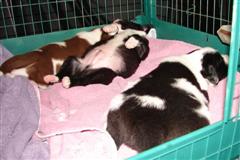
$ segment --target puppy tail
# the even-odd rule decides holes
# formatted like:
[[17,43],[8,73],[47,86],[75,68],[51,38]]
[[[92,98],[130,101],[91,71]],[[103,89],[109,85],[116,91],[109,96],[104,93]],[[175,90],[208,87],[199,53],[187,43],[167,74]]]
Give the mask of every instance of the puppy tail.
[[11,58],[4,62],[0,67],[0,71],[1,71],[5,74],[10,72],[15,69],[26,67],[29,65],[30,65],[37,61],[41,55],[40,56],[40,52],[36,51],[32,51],[22,55],[18,55]]

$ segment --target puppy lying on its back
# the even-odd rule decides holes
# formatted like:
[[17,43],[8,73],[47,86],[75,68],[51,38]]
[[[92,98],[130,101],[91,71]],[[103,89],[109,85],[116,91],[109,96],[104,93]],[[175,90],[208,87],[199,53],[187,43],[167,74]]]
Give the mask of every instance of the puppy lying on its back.
[[56,76],[52,75],[49,75],[44,78],[52,82],[58,82],[58,80],[62,81],[63,87],[67,88],[75,86],[82,86],[99,83],[102,84],[109,84],[116,76],[120,76],[126,78],[130,76],[135,72],[139,65],[141,61],[145,59],[148,55],[149,51],[148,41],[146,37],[154,30],[151,26],[143,26],[130,22],[124,24],[120,22],[121,25],[118,27],[121,32],[119,32],[112,38],[107,41],[98,43],[93,47],[85,53],[83,57],[68,57],[60,69]]
[[59,69],[63,62],[68,56],[72,56],[76,55],[79,56],[83,56],[84,52],[92,45],[100,41],[108,39],[115,34],[117,34],[116,27],[111,25],[108,25],[102,28],[98,28],[88,32],[79,32],[77,35],[70,39],[66,40],[62,42],[58,42],[49,44],[38,49],[24,54],[15,56],[9,59],[0,66],[0,70],[5,74],[9,73],[11,76],[20,75],[25,76],[34,81],[41,87],[46,87],[48,84],[44,80],[44,76],[50,74],[56,74],[59,70]]
[[[75,56],[82,57],[90,47],[98,42],[105,41],[112,38],[116,34],[125,30],[125,29],[133,27],[129,21],[117,20],[112,23],[114,24],[107,25],[102,28],[98,28],[88,32],[79,32],[77,35],[70,39],[66,40],[62,42],[58,42],[49,44],[38,49],[24,54],[15,56],[11,58],[5,62],[0,66],[0,71],[6,74],[10,74],[11,76],[20,75],[28,77],[31,80],[35,81],[40,87],[44,87],[48,86],[48,81],[43,78],[48,75],[56,74],[59,70],[64,61],[70,56]],[[121,28],[121,30],[118,29]]]
[[205,126],[209,124],[209,118],[208,105],[209,101],[207,92],[209,84],[217,85],[219,81],[227,76],[227,57],[222,56],[215,50],[211,48],[202,48],[186,55],[173,57],[169,57],[162,61],[157,68],[139,80],[133,87],[129,88],[119,95],[114,98],[108,115],[107,126],[107,131],[111,134],[118,148],[122,143],[139,152],[143,151],[152,147],[170,140],[188,133]]

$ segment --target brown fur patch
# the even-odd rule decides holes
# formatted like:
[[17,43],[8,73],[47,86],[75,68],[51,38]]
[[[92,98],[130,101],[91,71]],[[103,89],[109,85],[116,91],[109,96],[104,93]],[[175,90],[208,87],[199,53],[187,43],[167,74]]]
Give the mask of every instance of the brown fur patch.
[[[47,85],[44,80],[43,77],[50,74],[54,74],[53,68],[52,59],[60,60],[64,61],[67,57],[71,56],[75,56],[82,57],[85,52],[91,45],[88,41],[84,39],[77,36],[73,37],[64,41],[66,45],[61,45],[52,43],[45,46],[44,46],[37,51],[33,51],[26,53],[22,55],[15,56],[4,62],[0,68],[1,71],[5,74],[10,72],[15,69],[22,68],[26,68],[30,79],[41,85]],[[100,29],[99,31],[102,32],[101,36],[101,40],[105,40],[111,37],[111,36],[104,32]],[[57,65],[56,67],[57,73],[62,65]]]

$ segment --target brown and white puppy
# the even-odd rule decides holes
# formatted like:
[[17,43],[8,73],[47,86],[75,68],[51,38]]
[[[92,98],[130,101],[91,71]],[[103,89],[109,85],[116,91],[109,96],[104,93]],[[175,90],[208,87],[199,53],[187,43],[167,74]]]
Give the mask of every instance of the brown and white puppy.
[[138,24],[131,22],[119,22],[120,26],[118,26],[120,32],[112,38],[105,42],[101,42],[96,44],[92,49],[86,52],[83,57],[69,57],[63,64],[56,76],[57,77],[49,75],[44,78],[52,82],[58,82],[58,79],[62,81],[64,87],[67,88],[75,86],[82,86],[99,83],[102,84],[109,84],[116,76],[120,76],[126,78],[130,76],[135,72],[139,65],[141,61],[145,59],[148,55],[149,51],[148,41],[146,37],[154,30],[151,26],[142,26]]
[[124,91],[113,99],[108,115],[107,126],[107,131],[111,134],[118,148],[122,143],[137,151],[140,152],[175,138],[186,134],[209,124],[209,117],[210,119],[208,108],[209,100],[207,91],[209,84],[216,85],[221,80],[227,76],[227,57],[221,55],[215,50],[211,48],[203,48],[181,56],[169,57],[162,61],[158,67],[143,77],[132,86]]
[[[98,28],[93,30],[89,32],[80,32],[75,36],[62,42],[58,42],[49,44],[38,49],[24,54],[15,56],[9,59],[1,65],[0,70],[4,74],[8,73],[12,76],[16,75],[20,75],[25,76],[34,81],[40,86],[45,87],[49,84],[44,81],[44,76],[51,74],[56,74],[66,58],[70,56],[75,56],[82,57],[86,50],[90,47],[98,42],[102,41],[106,41],[119,32],[129,27],[127,22],[121,20],[117,20],[112,23],[114,24],[107,25],[102,28]],[[118,29],[122,27],[122,30]]]

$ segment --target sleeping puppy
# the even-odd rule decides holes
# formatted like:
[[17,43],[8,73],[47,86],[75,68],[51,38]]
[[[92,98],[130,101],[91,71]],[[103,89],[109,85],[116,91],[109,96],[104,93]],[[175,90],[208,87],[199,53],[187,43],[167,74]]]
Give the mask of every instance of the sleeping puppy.
[[87,50],[92,46],[98,42],[105,41],[112,38],[116,34],[123,31],[128,28],[135,27],[134,23],[127,21],[119,20],[115,20],[112,24],[104,26],[103,28],[98,28],[93,30],[89,32],[81,32],[77,33],[77,35],[70,39],[66,40],[62,42],[58,42],[49,44],[38,49],[24,54],[15,56],[9,59],[0,66],[0,73],[3,72],[3,74],[10,74],[11,76],[20,75],[25,76],[34,81],[40,86],[38,87],[46,88],[48,85],[48,79],[46,80],[43,78],[47,75],[56,74],[59,70],[64,61],[70,56],[75,56],[82,57]]
[[121,144],[125,144],[136,151],[141,152],[154,146],[158,145],[175,138],[186,134],[209,124],[209,119],[208,104],[209,102],[207,90],[209,85],[217,85],[219,81],[227,76],[227,56],[222,56],[215,50],[211,48],[202,48],[185,55],[173,57],[169,57],[162,61],[158,67],[143,77],[131,87],[127,89],[113,99],[108,115],[107,124],[107,130],[113,138],[118,148],[119,148]]
[[109,84],[116,76],[120,76],[126,78],[130,76],[135,72],[139,65],[141,61],[145,59],[149,52],[148,39],[147,41],[146,37],[151,30],[151,26],[141,26],[141,25],[128,22],[124,24],[121,22],[118,30],[122,30],[111,39],[104,42],[104,41],[97,43],[91,50],[87,51],[83,57],[69,57],[63,64],[56,76],[49,75],[45,77],[51,83],[57,82],[60,80],[65,88],[76,86],[85,86],[90,84],[94,84],[98,83],[103,84]]
[[60,67],[65,59],[70,56],[82,56],[89,47],[100,41],[108,39],[117,33],[117,27],[111,24],[106,26],[102,28],[98,28],[88,32],[81,32],[77,33],[77,35],[70,39],[68,39],[62,42],[58,42],[49,44],[38,49],[24,54],[15,56],[9,59],[1,65],[0,70],[5,74],[10,74],[11,76],[20,75],[25,76],[34,81],[41,87],[45,88],[48,84],[44,81],[44,76],[50,74],[56,74],[59,70]]

